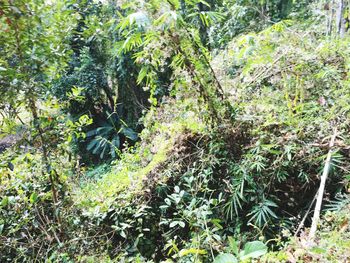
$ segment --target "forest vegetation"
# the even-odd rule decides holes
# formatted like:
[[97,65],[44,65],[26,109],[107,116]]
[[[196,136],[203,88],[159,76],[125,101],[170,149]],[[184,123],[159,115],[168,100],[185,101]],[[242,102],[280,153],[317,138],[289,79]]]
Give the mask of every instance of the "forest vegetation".
[[192,262],[196,263],[277,262],[350,262],[350,31],[350,0],[49,0],[0,0],[0,262]]

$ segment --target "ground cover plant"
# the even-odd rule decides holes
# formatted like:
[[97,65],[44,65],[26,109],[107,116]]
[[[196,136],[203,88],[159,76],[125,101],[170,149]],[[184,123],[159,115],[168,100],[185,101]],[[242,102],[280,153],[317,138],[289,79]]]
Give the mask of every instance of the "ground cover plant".
[[224,263],[247,262],[346,262],[350,260],[349,218],[350,140],[350,91],[349,70],[350,64],[349,1],[280,1],[231,0],[219,1],[184,0],[120,1],[40,0],[20,1],[2,0],[0,7],[0,262],[209,262]]

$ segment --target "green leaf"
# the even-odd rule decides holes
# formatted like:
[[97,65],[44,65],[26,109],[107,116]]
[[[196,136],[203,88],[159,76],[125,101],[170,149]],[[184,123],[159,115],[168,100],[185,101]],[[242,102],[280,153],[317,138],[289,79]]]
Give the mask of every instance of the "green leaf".
[[328,253],[326,252],[328,251],[323,248],[319,247],[315,247],[311,249],[311,252],[314,253],[319,254],[323,254]]
[[114,136],[114,137],[112,141],[113,146],[114,144],[114,147],[119,148],[120,146],[120,139],[118,135]]
[[1,202],[1,206],[7,206],[8,202],[9,204],[9,199],[6,195],[5,198],[4,196]]
[[126,239],[127,237],[126,233],[122,230],[120,233],[121,236]]
[[89,151],[93,149],[97,144],[98,142],[99,144],[99,140],[93,139],[92,142],[91,140],[87,146],[87,150]]
[[235,255],[239,255],[238,254],[239,249],[237,241],[232,238],[234,237],[228,237],[230,248]]
[[243,260],[251,258],[257,258],[267,253],[267,247],[263,242],[259,241],[253,241],[245,244],[244,249],[241,253],[241,257],[240,255],[241,260]]
[[182,221],[174,221],[172,222],[171,222],[169,226],[170,226],[170,228],[174,227],[178,225],[183,228],[185,227],[185,223]]
[[122,130],[122,132],[125,136],[133,141],[136,141],[138,137],[137,133],[130,128],[126,127],[123,127]]
[[32,203],[32,204],[36,203],[36,202],[38,199],[38,194],[35,192],[33,192],[30,197],[30,203]]
[[207,252],[205,250],[193,248],[188,248],[190,249],[182,249],[179,253],[180,257],[182,257],[186,256],[190,254],[201,255],[205,255]]
[[[171,26],[175,25],[176,21],[177,21],[178,17],[177,13],[173,11],[168,11],[170,12],[166,12],[160,16],[156,21],[155,19],[155,25],[160,25],[164,26],[166,24],[173,25]],[[169,23],[166,23],[167,22]]]
[[89,131],[86,133],[87,138],[88,137],[89,137],[93,136],[97,134],[97,129],[94,129]]
[[211,222],[219,229],[223,229],[223,226],[220,224],[221,220],[219,219],[212,219]]
[[219,255],[215,258],[213,263],[236,263],[238,262],[237,258],[233,255],[228,253],[224,253]]
[[105,152],[108,147],[105,143],[103,146],[102,152],[100,154],[100,159],[103,159],[104,157]]
[[120,139],[118,135],[114,136],[112,142],[111,141],[111,146],[110,155],[113,157],[111,158],[115,158],[117,150],[119,149],[120,145]]
[[183,228],[185,227],[185,223],[182,221],[178,221],[178,225]]

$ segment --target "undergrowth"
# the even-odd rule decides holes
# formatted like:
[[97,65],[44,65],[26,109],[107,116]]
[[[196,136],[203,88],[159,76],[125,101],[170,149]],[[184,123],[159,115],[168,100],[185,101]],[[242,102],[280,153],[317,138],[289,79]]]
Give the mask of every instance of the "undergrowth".
[[[212,62],[217,78],[223,86],[234,120],[222,117],[217,125],[210,123],[198,98],[190,99],[195,91],[187,89],[165,98],[160,106],[154,107],[143,117],[144,128],[140,136],[140,141],[133,146],[126,145],[117,160],[113,161],[108,169],[99,168],[98,177],[92,171],[82,172],[78,181],[69,172],[70,160],[57,159],[65,164],[61,170],[62,200],[56,207],[48,202],[50,192],[40,171],[42,164],[39,157],[28,153],[12,161],[16,168],[12,172],[6,167],[1,168],[1,201],[0,205],[1,261],[12,257],[18,261],[41,256],[59,262],[98,262],[213,262],[218,255],[229,250],[233,239],[238,250],[244,251],[244,244],[255,239],[269,244],[271,251],[260,260],[268,262],[302,261],[348,261],[349,231],[347,213],[327,212],[323,219],[324,230],[320,232],[314,250],[308,251],[303,246],[303,237],[291,237],[309,207],[316,192],[328,149],[327,144],[335,126],[340,133],[336,141],[336,150],[332,156],[331,175],[327,182],[326,203],[331,204],[338,193],[347,191],[349,176],[349,111],[350,99],[348,73],[350,62],[349,38],[332,39],[320,33],[302,30],[291,21],[283,21],[261,32],[244,35],[233,40]],[[310,216],[306,216],[306,227],[310,222]],[[212,106],[217,107],[217,97]],[[208,77],[207,84],[214,84]]]

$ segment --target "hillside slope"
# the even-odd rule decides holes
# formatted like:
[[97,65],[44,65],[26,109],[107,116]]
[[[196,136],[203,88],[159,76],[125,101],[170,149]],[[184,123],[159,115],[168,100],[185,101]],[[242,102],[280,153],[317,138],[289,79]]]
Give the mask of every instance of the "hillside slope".
[[[133,152],[125,155],[126,161],[119,162],[108,175],[98,180],[98,187],[106,181],[109,187],[113,181],[120,185],[120,173],[133,179],[128,182],[130,186],[120,193],[117,187],[101,188],[101,199],[95,200],[95,183],[82,200],[94,200],[93,206],[82,207],[83,211],[92,211],[102,218],[106,226],[116,230],[115,242],[129,246],[146,258],[153,258],[157,263],[160,259],[171,258],[177,262],[187,262],[199,260],[211,261],[212,256],[228,247],[227,236],[233,236],[242,244],[259,236],[277,250],[286,239],[281,233],[287,231],[294,232],[318,190],[320,172],[323,168],[328,142],[335,126],[340,131],[333,156],[331,176],[327,182],[326,203],[347,188],[349,156],[349,106],[350,100],[348,72],[350,50],[347,39],[329,39],[314,31],[305,31],[306,25],[293,25],[293,21],[284,21],[257,34],[247,34],[236,39],[213,60],[212,64],[235,109],[235,121],[221,123],[217,128],[208,127],[201,118],[202,111],[193,100],[185,99],[168,102],[147,115],[141,143]],[[332,236],[334,232],[320,233],[327,247],[329,237],[340,241],[348,236],[345,230],[340,236]],[[113,202],[106,202],[107,195],[114,197]],[[316,247],[310,257],[316,261]],[[306,221],[306,225],[310,224],[311,212]],[[344,249],[348,247],[346,240],[342,245]],[[337,255],[347,257],[340,250]],[[134,190],[139,181],[140,188]],[[167,151],[162,147],[169,144]],[[121,172],[117,169],[123,169],[129,172]],[[320,247],[325,245],[319,240]],[[304,249],[305,257],[309,253]]]
[[[62,112],[58,107],[44,120],[50,132],[48,138],[58,147],[49,153],[54,165],[48,167],[42,155],[46,148],[39,148],[37,129],[33,132],[38,150],[17,148],[4,150],[0,170],[0,262],[35,262],[45,258],[50,262],[212,262],[220,263],[247,262],[346,262],[350,260],[349,194],[350,148],[350,83],[349,79],[350,53],[349,37],[325,36],[322,19],[313,18],[305,21],[288,20],[276,23],[260,32],[243,34],[233,39],[213,57],[185,27],[175,33],[171,27],[168,31],[142,33],[147,40],[133,58],[143,60],[139,56],[154,52],[158,57],[139,70],[155,94],[159,81],[152,78],[157,70],[148,72],[143,68],[162,67],[169,63],[169,86],[157,103],[156,94],[150,97],[151,106],[141,119],[143,128],[138,141],[131,147],[127,139],[112,162],[93,167],[86,167],[64,152],[72,140],[70,132],[85,139],[83,118],[71,123],[68,132],[63,130],[64,122],[59,122]],[[322,210],[322,220],[315,241],[310,245],[307,237],[313,210],[313,204],[329,149],[328,143],[336,128],[337,134],[333,150]],[[52,184],[60,199],[53,201]],[[151,26],[164,28],[157,19]],[[296,232],[304,217],[305,221],[298,234]],[[128,15],[125,23],[135,22]],[[14,169],[9,169],[7,165],[10,161]],[[142,39],[138,31],[133,35]],[[48,183],[48,176],[56,178]],[[56,124],[60,129],[49,129]]]

